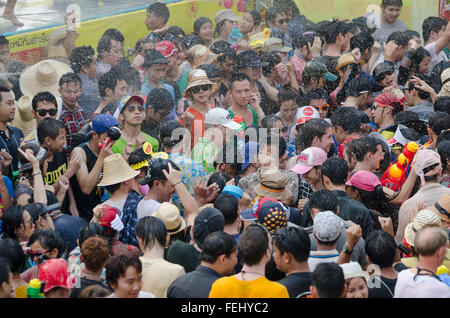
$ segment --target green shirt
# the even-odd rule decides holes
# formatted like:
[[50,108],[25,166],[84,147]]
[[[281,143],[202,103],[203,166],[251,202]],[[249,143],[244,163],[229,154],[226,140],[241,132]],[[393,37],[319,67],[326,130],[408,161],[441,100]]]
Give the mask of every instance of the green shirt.
[[[253,120],[251,124],[251,126],[258,125],[258,116],[255,110],[249,105],[248,104],[248,109],[252,112],[253,116]],[[233,112],[229,109],[228,110],[228,111],[230,114],[233,119],[235,116]]]
[[179,85],[180,92],[184,92],[185,88],[187,87],[188,83],[187,75],[189,71],[188,70],[184,70],[180,77],[177,81],[178,87]]
[[[118,140],[117,140],[112,148],[113,153],[118,153],[122,155],[128,142],[122,137]],[[146,138],[146,142],[148,142],[152,145],[152,149],[154,153],[159,151],[159,144],[158,140],[143,132],[141,132],[145,137]],[[136,148],[136,144],[132,146],[134,151]]]

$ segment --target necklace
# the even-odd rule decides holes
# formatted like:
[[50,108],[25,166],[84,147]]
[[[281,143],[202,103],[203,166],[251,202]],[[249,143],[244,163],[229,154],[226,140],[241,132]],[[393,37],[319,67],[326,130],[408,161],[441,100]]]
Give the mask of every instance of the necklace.
[[265,276],[265,274],[264,273],[254,272],[250,272],[242,270],[241,272],[242,278],[245,282],[244,274],[252,274],[261,276]]

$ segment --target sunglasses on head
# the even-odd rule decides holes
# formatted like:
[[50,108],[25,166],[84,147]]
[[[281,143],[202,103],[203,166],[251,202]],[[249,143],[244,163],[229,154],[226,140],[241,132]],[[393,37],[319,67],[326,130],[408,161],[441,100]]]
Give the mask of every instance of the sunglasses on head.
[[329,110],[329,106],[327,103],[326,105],[318,106],[312,106],[316,109],[320,111],[328,112],[327,111]]
[[39,257],[45,254],[48,251],[37,251],[27,250],[26,253],[30,258]]
[[57,113],[57,109],[53,109],[55,108],[51,109],[48,109],[50,110],[44,109],[36,110],[36,112],[42,117],[47,115],[45,114],[50,114],[50,116],[55,116]]
[[129,112],[133,112],[137,109],[136,108],[141,112],[145,111],[145,107],[142,105],[137,106],[131,105],[133,106],[128,106],[127,109]]
[[392,69],[384,71],[383,71],[378,74],[377,78],[380,79],[377,81],[382,81],[387,77],[385,76],[389,76],[393,74],[394,72],[394,70]]
[[196,86],[192,88],[191,87],[191,92],[195,94],[199,93],[201,89],[203,91],[208,91],[211,87],[211,85],[207,84],[204,85]]

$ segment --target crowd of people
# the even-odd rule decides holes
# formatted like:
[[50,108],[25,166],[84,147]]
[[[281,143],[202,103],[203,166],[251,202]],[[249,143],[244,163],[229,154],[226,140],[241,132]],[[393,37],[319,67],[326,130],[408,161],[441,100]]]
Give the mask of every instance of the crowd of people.
[[76,30],[67,18],[67,28],[53,36],[46,53],[48,58],[28,67],[10,59],[8,38],[0,35],[0,169],[1,230],[0,249],[0,297],[147,298],[380,298],[450,297],[449,269],[450,187],[450,24],[444,19],[429,16],[422,23],[422,37],[399,20],[402,0],[381,0],[381,25],[370,27],[366,17],[312,22],[300,13],[293,0],[275,0],[273,6],[262,12],[251,10],[239,17],[230,9],[219,10],[213,20],[203,16],[194,21],[192,33],[186,34],[180,27],[168,24],[170,10],[160,1],[147,6],[145,24],[150,34],[137,42],[132,60],[122,58],[125,35],[116,29],[105,30],[96,47],[75,45]]

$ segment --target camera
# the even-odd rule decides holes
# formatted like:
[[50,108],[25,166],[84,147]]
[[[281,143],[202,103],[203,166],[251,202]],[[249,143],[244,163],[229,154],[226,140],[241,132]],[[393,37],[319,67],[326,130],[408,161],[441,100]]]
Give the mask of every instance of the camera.
[[118,141],[116,140],[120,139],[121,135],[120,129],[117,126],[107,127],[107,137],[109,137],[109,140],[107,144],[105,146],[105,140],[104,140],[99,144],[99,148],[103,148],[101,147],[106,146],[112,141]]

